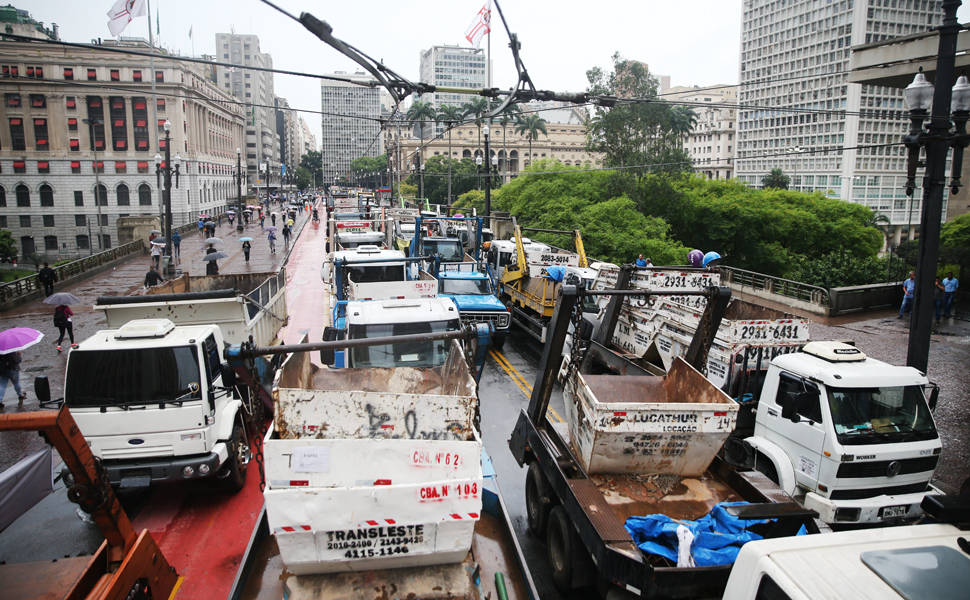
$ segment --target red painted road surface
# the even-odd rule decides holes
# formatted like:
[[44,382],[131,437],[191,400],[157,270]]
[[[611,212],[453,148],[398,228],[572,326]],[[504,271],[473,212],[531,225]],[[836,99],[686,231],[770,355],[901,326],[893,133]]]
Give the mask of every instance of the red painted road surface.
[[[310,341],[321,341],[324,325],[329,322],[329,293],[320,276],[320,270],[326,254],[326,212],[322,205],[319,209],[321,219],[319,223],[308,222],[289,257],[286,268],[286,298],[289,321],[282,331],[280,336],[284,343],[298,343],[305,333]],[[312,353],[312,360],[319,365],[319,353]]]

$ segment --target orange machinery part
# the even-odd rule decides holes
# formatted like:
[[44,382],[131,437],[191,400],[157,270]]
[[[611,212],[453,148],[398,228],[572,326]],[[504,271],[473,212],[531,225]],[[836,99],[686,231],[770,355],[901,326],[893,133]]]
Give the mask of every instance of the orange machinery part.
[[[58,412],[45,411],[0,415],[0,431],[39,431],[59,453],[73,476],[74,487],[92,508],[91,515],[105,537],[105,541],[94,555],[87,559],[87,564],[67,587],[62,587],[65,582],[43,576],[44,570],[59,571],[58,563],[23,565],[22,573],[32,573],[29,581],[6,581],[4,587],[8,593],[20,587],[27,594],[17,596],[102,600],[123,600],[136,585],[150,587],[152,598],[161,599],[171,598],[177,590],[180,577],[170,565],[147,530],[137,533],[110,485],[102,475],[101,469],[68,409],[63,406]],[[52,594],[40,588],[46,584],[56,584],[60,589]]]

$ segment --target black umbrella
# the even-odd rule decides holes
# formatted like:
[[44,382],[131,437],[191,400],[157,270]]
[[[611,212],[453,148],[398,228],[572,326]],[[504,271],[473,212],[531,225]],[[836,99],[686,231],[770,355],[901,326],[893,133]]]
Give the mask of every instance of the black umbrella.
[[228,256],[225,252],[217,251],[218,252],[209,253],[203,256],[202,259],[204,261],[212,261],[225,258],[228,258]]

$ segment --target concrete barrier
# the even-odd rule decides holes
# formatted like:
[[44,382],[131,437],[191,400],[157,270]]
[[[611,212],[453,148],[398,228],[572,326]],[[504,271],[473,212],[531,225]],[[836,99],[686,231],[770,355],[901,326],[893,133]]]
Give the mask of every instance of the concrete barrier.
[[829,289],[830,297],[830,316],[834,316],[892,306],[898,306],[902,299],[902,293],[901,282],[890,282],[864,285],[833,288]]

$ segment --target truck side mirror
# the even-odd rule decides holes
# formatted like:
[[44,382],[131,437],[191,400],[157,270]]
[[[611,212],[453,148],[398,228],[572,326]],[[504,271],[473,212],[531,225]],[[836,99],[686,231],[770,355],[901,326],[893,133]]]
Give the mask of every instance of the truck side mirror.
[[795,402],[793,396],[782,396],[778,401],[781,407],[781,415],[783,419],[788,419],[797,422],[800,420],[797,414]]
[[930,396],[928,400],[928,406],[931,411],[934,411],[936,407],[938,402],[939,392],[939,387],[934,386],[930,392]]
[[[39,401],[40,407],[45,408],[51,404],[51,394],[48,376],[37,376],[34,380],[34,385],[35,393]],[[61,399],[57,402],[58,406],[62,401]]]
[[[335,350],[332,348],[320,349],[320,360],[325,365],[332,365],[335,361]],[[336,327],[328,326],[324,328],[323,341],[329,342],[337,340],[339,331]]]
[[220,366],[220,370],[223,386],[230,388],[236,386],[236,371],[227,363],[222,363]]

